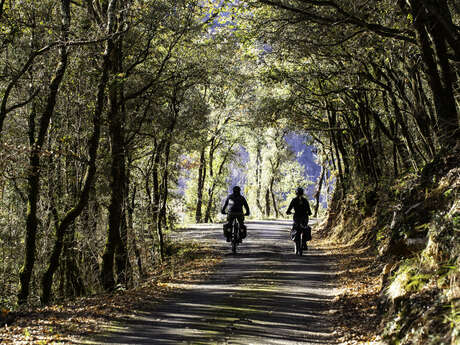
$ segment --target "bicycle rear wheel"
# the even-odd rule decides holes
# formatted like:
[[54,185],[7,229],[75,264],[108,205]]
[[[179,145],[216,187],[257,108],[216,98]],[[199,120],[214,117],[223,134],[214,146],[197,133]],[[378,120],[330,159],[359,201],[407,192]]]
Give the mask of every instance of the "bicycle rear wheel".
[[238,242],[239,232],[239,224],[236,220],[233,222],[232,231],[232,238],[231,242],[232,246],[232,253],[235,254],[236,254],[236,250]]
[[295,242],[295,249],[296,255],[302,256],[303,252],[302,244],[302,240],[300,235],[297,235],[294,242]]

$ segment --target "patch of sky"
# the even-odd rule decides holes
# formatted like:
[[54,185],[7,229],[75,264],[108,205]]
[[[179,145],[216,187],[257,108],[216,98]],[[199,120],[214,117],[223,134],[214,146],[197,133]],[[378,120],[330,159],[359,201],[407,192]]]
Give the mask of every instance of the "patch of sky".
[[180,170],[180,175],[178,179],[177,188],[175,192],[182,196],[185,194],[185,191],[187,187],[187,184],[191,177],[191,173],[192,171],[191,167],[194,163],[191,158],[187,155],[184,154],[180,156],[179,161],[182,163],[178,166]]
[[308,138],[307,134],[290,133],[285,136],[286,142],[295,154],[298,162],[305,167],[305,177],[309,179],[313,182],[316,182],[320,174],[321,168],[316,162],[315,147],[306,145],[306,142]]
[[[218,28],[230,27],[229,28],[230,31],[235,31],[237,24],[234,17],[234,13],[225,9],[231,9],[240,6],[242,2],[238,0],[231,1],[225,0],[217,0],[212,2],[215,9],[209,12],[203,17],[203,21],[208,21],[211,17],[216,16],[213,20],[209,30],[211,34],[214,34]],[[245,6],[245,4],[242,5]]]
[[[305,144],[309,139],[307,134],[289,133],[285,138],[287,143],[296,155],[297,161],[305,167],[305,178],[314,183],[308,185],[306,193],[309,199],[313,199],[316,188],[321,172],[321,166],[317,164],[316,148],[313,146]],[[324,207],[327,207],[327,201],[323,192],[320,196],[320,201]],[[333,189],[335,183],[334,179],[328,183],[327,189]]]
[[241,145],[236,159],[230,163],[230,174],[227,180],[228,192],[231,193],[233,186],[240,186],[243,191],[244,187],[247,181],[247,166],[249,162],[249,154],[247,150]]
[[[311,200],[315,191],[315,187],[321,171],[321,167],[316,162],[315,147],[307,145],[306,144],[308,138],[307,134],[289,133],[285,138],[286,143],[295,154],[296,155],[296,159],[305,169],[305,179],[314,182],[307,187],[306,193]],[[231,163],[230,169],[231,173],[227,181],[229,194],[231,191],[233,186],[238,185],[244,190],[244,186],[247,181],[247,169],[246,167],[249,161],[249,154],[244,147],[240,147],[239,153],[236,160]]]

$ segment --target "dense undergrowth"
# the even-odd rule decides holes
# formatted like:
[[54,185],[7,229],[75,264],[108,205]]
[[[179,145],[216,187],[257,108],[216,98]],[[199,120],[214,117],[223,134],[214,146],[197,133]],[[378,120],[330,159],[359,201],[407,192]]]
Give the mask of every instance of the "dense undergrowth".
[[409,174],[399,178],[389,186],[381,186],[372,190],[359,190],[344,197],[336,195],[330,209],[324,230],[334,241],[350,245],[355,248],[367,248],[368,253],[375,258],[369,265],[368,272],[377,278],[379,292],[375,294],[376,314],[372,317],[377,318],[380,325],[375,331],[385,343],[402,345],[407,344],[460,344],[460,280],[459,265],[460,243],[459,239],[460,225],[460,169],[456,153],[427,164],[421,172]]

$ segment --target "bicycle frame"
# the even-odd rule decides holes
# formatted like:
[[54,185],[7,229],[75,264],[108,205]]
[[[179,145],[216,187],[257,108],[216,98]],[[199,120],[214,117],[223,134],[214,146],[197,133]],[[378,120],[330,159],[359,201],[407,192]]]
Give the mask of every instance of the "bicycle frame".
[[232,232],[231,236],[232,252],[234,255],[236,252],[236,248],[238,244],[239,240],[240,232],[240,226],[239,222],[237,218],[235,218],[232,223]]
[[238,216],[242,216],[244,214],[240,213],[229,213],[229,217],[230,216],[234,217],[232,221],[231,237],[232,253],[236,255],[236,250],[238,243],[239,245],[240,237],[240,224],[238,220]]
[[[303,237],[306,236],[306,228],[308,225],[308,223],[304,224],[303,222],[295,221],[294,220],[293,227],[293,231],[295,230],[296,232],[293,238],[290,238],[294,241],[295,245],[295,251],[296,255],[302,256],[303,252],[303,246],[304,240],[303,242]],[[291,236],[292,237],[292,233]]]
[[303,248],[302,246],[303,240],[303,236],[305,236],[305,233],[302,224],[296,223],[294,223],[294,227],[296,232],[293,241],[294,239],[295,247],[295,251],[296,255],[302,256],[303,252]]

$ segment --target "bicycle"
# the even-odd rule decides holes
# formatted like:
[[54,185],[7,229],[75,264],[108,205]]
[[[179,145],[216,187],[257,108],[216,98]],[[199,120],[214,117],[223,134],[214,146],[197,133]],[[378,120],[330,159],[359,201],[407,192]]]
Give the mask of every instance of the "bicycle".
[[294,242],[294,251],[296,255],[302,256],[303,252],[302,241],[302,239],[304,232],[302,228],[302,224],[294,223],[293,229],[291,231],[291,238]]
[[241,232],[241,225],[238,220],[238,216],[242,216],[244,214],[242,213],[229,213],[229,215],[233,217],[233,219],[231,225],[231,243],[232,253],[236,255],[238,243],[239,244],[240,244],[242,239]]
[[290,234],[291,240],[295,241],[294,242],[294,251],[296,255],[302,256],[304,248],[303,247],[303,243],[307,244],[306,243],[306,241],[311,240],[311,235],[308,230],[309,227],[307,223],[296,221],[294,221],[293,227]]

